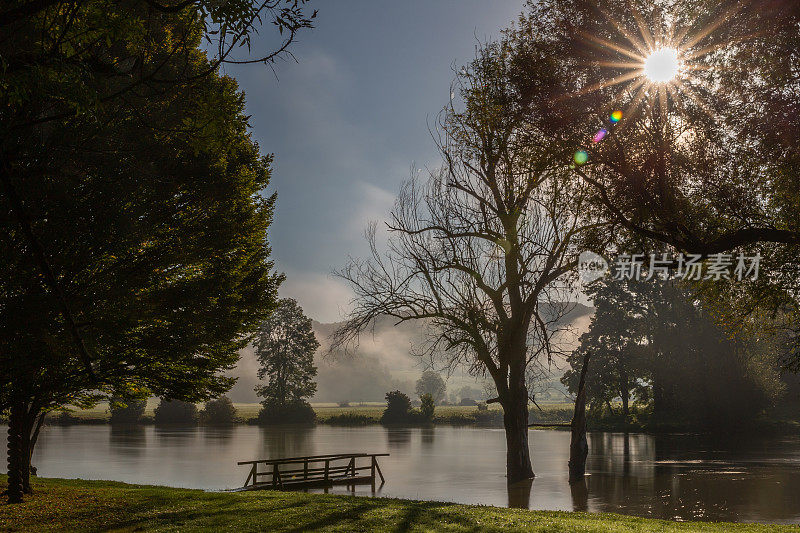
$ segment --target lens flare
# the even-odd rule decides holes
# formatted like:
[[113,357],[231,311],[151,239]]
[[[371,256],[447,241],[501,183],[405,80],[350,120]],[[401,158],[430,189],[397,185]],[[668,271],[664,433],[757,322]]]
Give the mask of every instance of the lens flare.
[[621,110],[615,110],[611,115],[610,119],[612,123],[616,123],[620,122],[623,116],[623,114]]
[[604,128],[602,129],[601,129],[594,135],[593,139],[592,139],[594,143],[598,143],[602,141],[606,136],[608,134],[608,130]]
[[582,151],[577,151],[574,156],[574,158],[575,164],[579,165],[583,165],[588,162],[589,156],[589,155],[586,151],[580,150]]

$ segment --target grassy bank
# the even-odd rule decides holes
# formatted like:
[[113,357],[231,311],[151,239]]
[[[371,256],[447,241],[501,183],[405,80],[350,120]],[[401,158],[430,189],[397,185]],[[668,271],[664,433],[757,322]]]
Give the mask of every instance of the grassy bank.
[[[336,425],[366,425],[379,423],[386,404],[372,403],[342,407],[335,404],[312,404],[317,416],[317,423]],[[488,410],[480,411],[476,406],[436,406],[433,424],[466,425],[476,425],[502,427],[502,409],[497,405],[491,405]],[[84,410],[74,410],[63,414],[53,415],[49,418],[50,423],[63,424],[109,424],[110,414],[106,405],[101,404],[96,407]],[[544,404],[543,411],[531,410],[532,419],[537,422],[568,422],[572,415],[572,404]],[[260,407],[259,403],[236,403],[235,407],[237,412],[237,417],[243,424],[257,417]],[[152,423],[154,409],[158,401],[149,401],[142,423]]]
[[[797,527],[718,523],[679,523],[609,514],[541,512],[431,502],[283,492],[214,493],[192,490],[130,485],[112,482],[50,479],[39,479],[36,484],[36,493],[21,505],[0,504],[0,531],[219,531],[223,530],[250,531],[421,531],[474,532],[478,531],[589,532],[632,532],[637,531],[686,532],[690,531],[729,532],[798,531]],[[0,477],[0,486],[5,485],[5,477]]]

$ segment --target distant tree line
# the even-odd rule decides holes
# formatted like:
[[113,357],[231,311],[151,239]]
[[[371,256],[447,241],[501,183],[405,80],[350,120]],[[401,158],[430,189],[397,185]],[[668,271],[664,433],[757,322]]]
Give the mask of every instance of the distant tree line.
[[765,334],[758,338],[733,338],[715,319],[713,307],[709,308],[697,295],[694,286],[677,281],[650,281],[618,280],[607,277],[591,284],[587,291],[595,306],[595,312],[588,331],[581,336],[579,348],[567,359],[571,367],[562,379],[572,393],[576,392],[578,376],[585,352],[591,352],[591,377],[587,386],[588,401],[592,415],[597,419],[685,429],[745,426],[776,407],[792,403],[800,407],[800,399],[787,394],[797,377],[781,373],[781,364],[776,337]]

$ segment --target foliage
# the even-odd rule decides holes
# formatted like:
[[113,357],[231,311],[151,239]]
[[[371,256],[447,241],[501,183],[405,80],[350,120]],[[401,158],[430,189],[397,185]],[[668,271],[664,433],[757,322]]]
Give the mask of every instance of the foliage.
[[237,420],[236,410],[230,398],[224,395],[219,398],[207,401],[200,415],[200,418],[204,424],[213,425],[226,425],[233,424]]
[[[265,237],[275,199],[259,195],[268,182],[270,158],[264,158],[249,137],[243,97],[232,79],[219,74],[218,66],[230,61],[272,61],[287,51],[297,32],[312,25],[303,0],[266,2],[191,0],[172,5],[142,0],[111,2],[104,0],[31,2],[12,0],[0,8],[0,128],[5,134],[0,145],[0,252],[4,256],[0,285],[0,408],[11,406],[21,423],[11,428],[31,453],[44,414],[62,405],[88,406],[109,395],[153,394],[200,401],[224,392],[232,383],[219,372],[233,366],[248,334],[273,306],[280,277],[273,273]],[[250,59],[242,55],[253,31],[270,22],[283,35],[276,49]],[[201,51],[201,38],[214,43]]]
[[140,423],[144,415],[147,404],[147,398],[137,399],[125,399],[112,397],[110,401],[110,422],[113,424],[131,424]]
[[269,378],[269,384],[255,387],[256,393],[264,399],[264,406],[269,405],[270,412],[284,404],[291,405],[293,410],[316,392],[316,384],[313,379],[317,372],[314,362],[314,355],[319,345],[313,332],[311,319],[305,316],[296,301],[292,299],[281,299],[273,314],[261,324],[254,339],[255,355],[261,365],[258,371],[258,379]]
[[597,309],[589,329],[581,338],[581,345],[568,360],[571,366],[563,380],[574,393],[584,353],[591,350],[592,356],[587,384],[587,400],[596,417],[605,410],[614,417],[613,401],[618,398],[622,401],[622,419],[629,419],[627,395],[634,395],[642,405],[652,404],[649,423],[682,427],[736,427],[752,421],[776,400],[782,388],[774,348],[766,339],[760,343],[730,338],[708,315],[701,302],[688,287],[672,281],[619,281],[608,278],[594,283],[590,291]]
[[[781,333],[785,368],[800,371],[800,301],[797,297],[800,277],[800,117],[795,96],[800,90],[800,78],[795,74],[800,52],[800,3],[790,0],[774,0],[766,16],[762,5],[737,1],[681,0],[660,3],[647,0],[545,0],[529,3],[525,14],[507,34],[512,45],[519,93],[537,96],[543,84],[552,96],[550,105],[534,105],[529,120],[562,138],[555,148],[567,156],[579,147],[589,154],[589,163],[573,169],[574,174],[593,188],[593,214],[601,221],[613,222],[616,250],[712,254],[722,252],[762,256],[760,280],[750,283],[719,281],[705,298],[708,311],[713,303],[721,323],[730,334],[755,340],[765,327]],[[655,47],[652,36],[665,35],[658,45],[675,48],[684,64],[675,81],[661,85],[649,82],[640,71],[641,60]],[[624,121],[601,143],[585,142],[614,109],[625,109]],[[552,66],[546,73],[531,67],[544,59]],[[600,241],[590,245],[600,252],[606,247]]]
[[262,402],[262,406],[258,416],[258,422],[262,424],[309,424],[314,422],[316,418],[316,413],[308,402],[304,400],[298,400],[279,402],[273,402],[266,400]]
[[411,413],[411,404],[410,397],[398,390],[386,392],[387,406],[381,417],[381,423],[405,423],[410,421]]
[[421,394],[421,401],[420,412],[422,420],[428,422],[432,421],[434,417],[435,407],[435,400],[433,396],[429,393]]
[[417,381],[415,385],[415,393],[421,398],[426,394],[431,395],[436,403],[440,403],[445,398],[446,392],[446,385],[442,377],[438,372],[428,370],[423,372],[421,376]]
[[154,411],[154,422],[157,424],[195,424],[198,420],[198,411],[197,407],[194,403],[171,399],[166,399],[162,398],[159,404]]

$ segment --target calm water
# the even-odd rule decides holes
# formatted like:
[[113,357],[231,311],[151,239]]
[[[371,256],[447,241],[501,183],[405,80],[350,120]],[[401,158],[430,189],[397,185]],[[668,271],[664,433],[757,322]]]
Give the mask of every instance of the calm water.
[[[391,453],[380,461],[387,482],[375,494],[383,496],[556,510],[610,511],[658,518],[777,522],[800,522],[800,437],[747,438],[730,436],[728,441],[688,435],[654,436],[601,433],[591,434],[586,484],[572,487],[567,483],[568,432],[531,431],[531,444],[536,477],[531,485],[508,490],[504,475],[504,433],[497,429],[438,427],[431,429],[388,429],[378,426],[343,428],[322,425],[314,428],[264,428],[240,426],[227,429],[138,427],[125,429],[106,426],[44,427],[33,461],[41,476],[120,480],[128,482],[212,489],[234,488],[243,485],[248,468],[235,465],[238,460],[348,452]],[[372,495],[370,486],[361,486],[355,494]],[[344,486],[332,492],[348,492]]]

